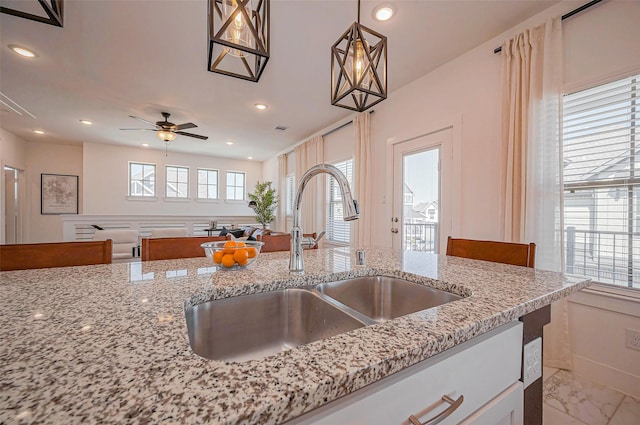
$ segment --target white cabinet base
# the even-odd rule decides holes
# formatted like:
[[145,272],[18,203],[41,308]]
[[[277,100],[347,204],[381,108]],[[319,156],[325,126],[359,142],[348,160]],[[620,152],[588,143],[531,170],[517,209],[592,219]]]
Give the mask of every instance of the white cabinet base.
[[522,382],[517,382],[462,422],[460,425],[523,425],[523,386]]
[[[519,397],[519,402],[509,399],[492,408],[486,405],[510,389],[518,381],[521,373],[522,323],[512,322],[453,348],[310,412],[287,423],[291,425],[377,425],[407,425],[411,414],[423,423],[451,406],[441,398],[445,395],[456,401],[462,394],[464,402],[439,424],[444,425],[458,424],[484,406],[488,408],[487,415],[495,414],[509,402],[513,404],[513,420],[504,424],[522,424],[522,386],[512,392],[510,397]],[[479,421],[472,424],[501,423]],[[519,409],[514,408],[519,403]]]

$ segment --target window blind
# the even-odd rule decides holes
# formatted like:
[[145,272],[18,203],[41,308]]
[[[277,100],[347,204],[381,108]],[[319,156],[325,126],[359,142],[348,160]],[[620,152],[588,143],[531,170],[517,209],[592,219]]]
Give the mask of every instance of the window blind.
[[640,173],[640,143],[638,126],[640,122],[640,74],[564,96],[563,109],[563,165],[566,272],[588,275],[596,281],[640,289]]
[[[331,176],[327,176],[327,199],[326,228],[326,240],[332,242],[342,244],[350,244],[350,223],[343,220],[343,204],[340,189],[335,179]],[[345,176],[351,187],[353,178],[353,159],[334,164]]]
[[285,188],[286,204],[285,202],[286,209],[285,213],[288,217],[293,215],[293,206],[295,194],[295,177],[292,175],[287,175],[285,182]]

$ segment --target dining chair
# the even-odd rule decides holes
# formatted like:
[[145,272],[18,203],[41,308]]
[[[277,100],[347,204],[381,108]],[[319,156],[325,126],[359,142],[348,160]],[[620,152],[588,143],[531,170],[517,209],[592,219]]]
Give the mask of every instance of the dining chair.
[[464,239],[448,237],[447,248],[446,255],[481,260],[501,263],[534,268],[535,264],[535,243],[528,244],[504,242]]
[[83,241],[48,243],[16,244],[0,245],[0,271],[20,270],[46,268],[106,264],[112,263],[112,239],[104,241]]
[[142,238],[142,246],[141,261],[189,258],[206,256],[201,244],[206,242],[221,241],[228,240],[227,236],[198,236],[196,237],[167,237],[152,239],[154,238]]

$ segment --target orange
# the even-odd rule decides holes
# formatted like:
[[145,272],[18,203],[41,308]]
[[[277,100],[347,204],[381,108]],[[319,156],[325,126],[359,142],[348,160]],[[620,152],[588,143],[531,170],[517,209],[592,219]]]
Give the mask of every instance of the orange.
[[248,261],[249,255],[247,250],[243,248],[240,248],[235,251],[234,256],[235,262],[236,262],[241,266],[247,265]]
[[247,247],[246,250],[248,254],[248,258],[252,258],[256,257],[257,253],[257,251],[255,247]]
[[245,243],[242,241],[236,241],[236,246],[239,247],[245,247]]
[[213,256],[213,262],[217,264],[218,264],[222,263],[222,259],[224,255],[224,252],[222,251],[216,251]]
[[225,242],[223,252],[226,254],[233,254],[237,245],[236,242],[231,240],[232,241],[229,241]]
[[224,254],[221,261],[223,266],[227,268],[230,268],[234,266],[235,264],[234,254]]

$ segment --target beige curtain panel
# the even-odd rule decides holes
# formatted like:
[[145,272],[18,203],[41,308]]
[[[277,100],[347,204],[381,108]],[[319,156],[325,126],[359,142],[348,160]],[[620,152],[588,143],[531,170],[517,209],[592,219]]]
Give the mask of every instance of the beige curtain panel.
[[[303,196],[300,221],[302,228],[305,233],[318,233],[324,229],[324,212],[323,208],[325,195],[324,191],[325,185],[324,174],[315,177],[309,182],[305,189]],[[294,148],[295,149],[296,169],[296,181],[299,182],[303,174],[310,168],[316,165],[324,162],[324,142],[322,136],[317,136]]]
[[355,144],[354,151],[355,156],[354,161],[355,175],[353,192],[360,207],[360,216],[358,220],[353,222],[352,227],[355,228],[355,236],[354,240],[357,248],[365,248],[371,246],[371,235],[373,234],[372,219],[371,215],[373,208],[371,200],[371,196],[374,192],[372,185],[372,167],[370,133],[370,113],[366,111],[354,117]]
[[[535,242],[537,246],[537,268],[561,272],[563,265],[563,245],[561,155],[562,48],[561,17],[547,20],[544,25],[528,30],[505,42],[502,47],[502,138],[504,159],[502,173],[502,238],[506,241],[524,243]],[[544,359],[546,365],[570,369],[571,361],[567,303],[562,301],[552,305],[552,322],[545,329]]]

